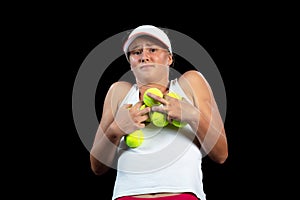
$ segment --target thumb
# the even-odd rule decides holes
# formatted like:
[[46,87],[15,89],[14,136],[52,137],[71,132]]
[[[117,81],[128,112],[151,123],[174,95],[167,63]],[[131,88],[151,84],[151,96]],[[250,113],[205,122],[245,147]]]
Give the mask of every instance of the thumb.
[[122,107],[126,109],[128,109],[132,107],[132,104],[124,104]]

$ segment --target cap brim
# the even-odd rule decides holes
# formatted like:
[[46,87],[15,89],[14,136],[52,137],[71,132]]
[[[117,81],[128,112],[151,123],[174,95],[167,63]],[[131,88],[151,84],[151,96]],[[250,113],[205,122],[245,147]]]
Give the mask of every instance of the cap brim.
[[167,44],[160,39],[154,35],[146,32],[139,32],[141,33],[137,33],[133,35],[129,38],[127,40],[124,44],[123,46],[123,50],[126,55],[127,58],[128,48],[135,39],[142,36],[149,36],[153,38],[154,38],[159,41],[169,50],[170,50]]

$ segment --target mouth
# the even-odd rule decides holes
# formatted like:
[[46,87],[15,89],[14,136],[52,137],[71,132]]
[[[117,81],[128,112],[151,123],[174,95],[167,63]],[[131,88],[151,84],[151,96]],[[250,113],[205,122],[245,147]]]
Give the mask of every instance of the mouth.
[[144,69],[153,68],[154,66],[155,65],[151,65],[147,64],[148,65],[144,65],[140,66],[140,69]]

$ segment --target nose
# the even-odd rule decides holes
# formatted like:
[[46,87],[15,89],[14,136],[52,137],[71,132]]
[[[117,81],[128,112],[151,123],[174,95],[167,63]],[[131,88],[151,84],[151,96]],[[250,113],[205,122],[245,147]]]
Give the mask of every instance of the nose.
[[143,49],[142,53],[141,54],[141,59],[140,60],[142,63],[147,62],[149,61],[149,57],[146,49]]
[[147,58],[142,58],[141,61],[141,63],[144,63],[149,61],[149,59]]

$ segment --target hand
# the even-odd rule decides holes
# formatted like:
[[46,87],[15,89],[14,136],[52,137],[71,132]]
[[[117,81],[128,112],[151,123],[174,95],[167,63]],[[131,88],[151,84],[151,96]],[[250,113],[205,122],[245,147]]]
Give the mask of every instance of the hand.
[[164,106],[152,106],[151,110],[167,114],[167,119],[171,124],[172,120],[176,120],[189,123],[190,122],[195,119],[193,118],[199,116],[195,113],[198,113],[198,109],[188,102],[186,99],[182,98],[182,100],[171,97],[167,95],[166,95],[162,98],[156,95],[149,93],[148,96],[154,99],[162,104]]
[[117,112],[115,117],[115,121],[119,127],[125,134],[125,135],[130,133],[138,129],[144,128],[145,126],[144,122],[148,117],[147,113],[149,113],[151,109],[147,107],[141,111],[140,108],[142,106],[143,102],[139,102],[132,106],[132,104],[126,104],[119,108]]

